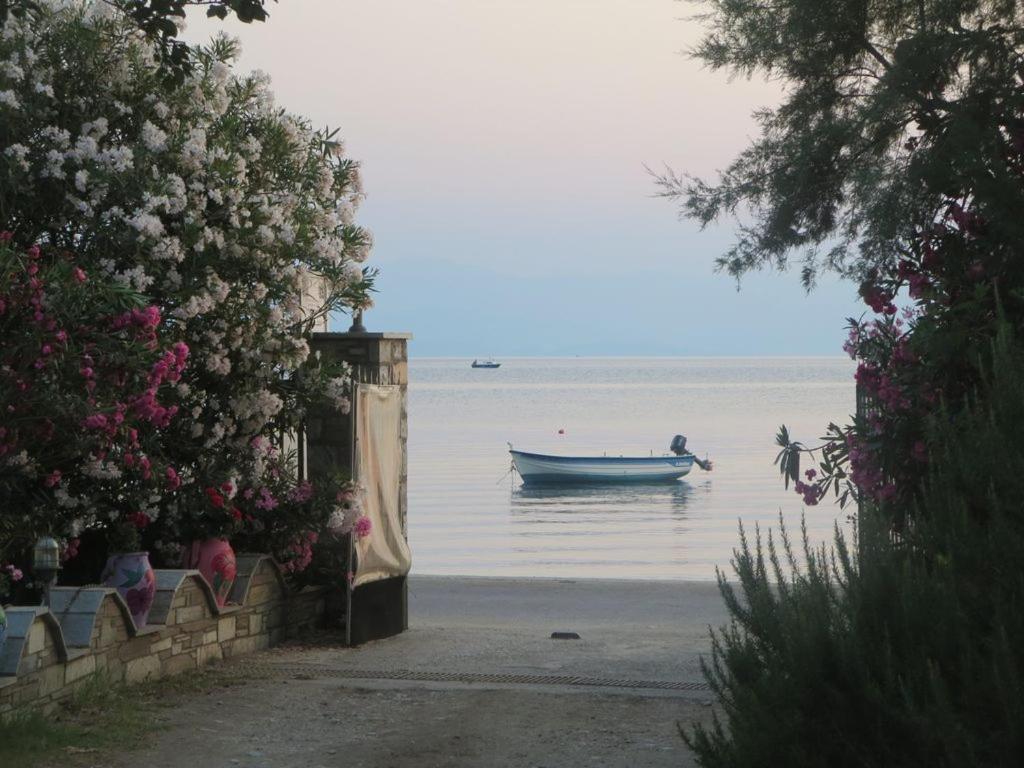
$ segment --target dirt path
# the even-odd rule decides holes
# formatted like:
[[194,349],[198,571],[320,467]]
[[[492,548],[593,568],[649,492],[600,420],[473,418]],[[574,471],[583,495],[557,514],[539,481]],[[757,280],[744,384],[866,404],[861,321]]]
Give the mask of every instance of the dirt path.
[[411,686],[392,681],[384,685],[354,685],[329,679],[260,681],[209,694],[173,714],[168,726],[148,748],[127,758],[122,765],[158,768],[186,768],[243,766],[247,768],[309,768],[343,766],[366,768],[408,768],[492,766],[561,768],[565,766],[633,767],[693,766],[677,731],[676,722],[706,717],[709,710],[699,702],[677,698],[602,693],[460,687],[418,683]]
[[[168,712],[166,726],[140,751],[123,757],[119,766],[163,768],[303,768],[332,767],[390,768],[473,767],[558,768],[573,766],[677,768],[694,764],[678,734],[678,723],[710,719],[710,697],[696,671],[696,657],[706,649],[706,624],[721,617],[709,585],[516,582],[421,578],[413,583],[410,631],[401,636],[352,649],[328,643],[276,649],[229,666],[225,674],[248,678],[244,684],[217,688]],[[551,631],[578,630],[580,641],[552,640]]]

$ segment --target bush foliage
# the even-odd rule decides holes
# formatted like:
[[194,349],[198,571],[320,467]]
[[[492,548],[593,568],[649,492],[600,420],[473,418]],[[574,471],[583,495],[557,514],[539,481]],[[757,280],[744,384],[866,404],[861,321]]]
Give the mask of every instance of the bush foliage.
[[990,360],[977,375],[983,384],[955,413],[942,409],[929,424],[930,469],[919,493],[913,528],[894,541],[888,517],[865,515],[860,525],[857,556],[838,531],[834,549],[812,549],[804,537],[805,564],[799,564],[783,528],[781,542],[758,535],[751,546],[744,538],[735,560],[736,588],[719,575],[732,623],[713,634],[713,654],[704,672],[720,698],[721,714],[709,729],[698,725],[683,735],[704,767],[767,766],[1013,766],[1024,764],[1024,573],[1024,448],[1017,437],[1024,422],[1024,349],[1005,329],[992,345]]
[[[368,306],[374,271],[363,267],[372,238],[354,219],[363,196],[358,164],[347,156],[337,135],[277,106],[266,75],[235,72],[238,44],[223,36],[189,50],[191,67],[168,79],[159,43],[124,9],[148,4],[50,0],[28,4],[0,20],[0,231],[5,232],[0,300],[14,307],[20,272],[4,266],[32,247],[74,262],[90,280],[52,283],[78,295],[105,289],[138,296],[147,308],[147,329],[177,354],[170,375],[140,352],[138,361],[104,377],[73,342],[66,350],[43,335],[65,330],[74,343],[82,323],[109,330],[106,308],[76,319],[50,318],[48,308],[63,305],[64,294],[48,284],[38,292],[43,319],[2,317],[5,329],[18,319],[19,345],[51,348],[29,416],[40,421],[55,404],[72,400],[78,409],[52,432],[74,456],[98,429],[127,430],[106,422],[137,411],[155,426],[143,453],[134,445],[90,445],[85,478],[72,461],[60,462],[37,450],[17,408],[27,408],[17,372],[36,361],[6,348],[0,386],[5,454],[1,454],[0,564],[25,561],[24,543],[45,532],[62,539],[66,557],[77,551],[76,536],[126,518],[141,533],[144,546],[162,551],[164,562],[177,564],[180,546],[198,538],[235,536],[246,547],[272,552],[288,564],[308,562],[310,542],[345,516],[339,502],[346,478],[323,478],[314,486],[296,481],[295,457],[281,437],[299,428],[311,404],[328,401],[344,412],[350,379],[347,367],[310,356],[309,335],[327,314]],[[251,11],[264,5],[258,0],[226,0],[209,6]],[[136,378],[147,384],[145,401],[134,391],[120,392]],[[165,15],[188,3],[148,3]],[[108,481],[108,492],[95,493],[97,478]],[[79,368],[95,370],[95,378],[80,376]],[[98,381],[95,396],[85,387]]]

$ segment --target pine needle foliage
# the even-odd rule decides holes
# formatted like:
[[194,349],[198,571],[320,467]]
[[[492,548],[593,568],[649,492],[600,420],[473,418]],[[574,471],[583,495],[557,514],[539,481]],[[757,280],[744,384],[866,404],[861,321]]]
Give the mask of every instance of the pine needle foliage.
[[662,195],[678,202],[680,216],[707,225],[724,218],[737,220],[734,245],[717,259],[718,268],[736,277],[763,267],[787,268],[795,259],[808,289],[822,269],[861,279],[869,269],[894,262],[906,254],[913,223],[930,221],[956,194],[970,197],[974,210],[986,219],[992,239],[1007,243],[1019,242],[1024,226],[1019,212],[1024,200],[1018,177],[1024,103],[1020,70],[1024,46],[1024,6],[1017,0],[694,0],[707,33],[690,53],[708,68],[743,77],[759,76],[781,83],[784,92],[778,105],[756,111],[757,133],[751,144],[711,180],[668,172],[657,177]]
[[916,766],[1024,766],[1024,489],[1024,447],[1018,438],[1024,423],[1024,348],[1003,330],[993,343],[980,387],[968,401],[937,414],[929,437],[935,459],[921,494],[913,529],[897,542],[891,538],[887,520],[863,518],[855,552],[837,528],[834,547],[811,548],[805,532],[797,552],[782,526],[778,538],[757,532],[752,543],[743,534],[734,560],[735,586],[719,573],[719,583],[731,617],[729,625],[713,632],[713,651],[704,673],[719,699],[719,712],[709,728],[697,724],[682,734],[705,768],[740,768],[744,766],[912,767]]

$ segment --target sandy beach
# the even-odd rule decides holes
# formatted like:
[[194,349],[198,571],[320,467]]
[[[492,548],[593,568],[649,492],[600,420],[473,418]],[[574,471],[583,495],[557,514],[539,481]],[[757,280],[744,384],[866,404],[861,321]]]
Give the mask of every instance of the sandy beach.
[[[694,764],[678,734],[678,724],[710,717],[710,696],[701,679],[698,658],[708,650],[707,626],[724,622],[724,609],[715,584],[703,582],[507,579],[417,576],[410,579],[410,630],[401,636],[348,649],[329,640],[280,648],[235,662],[254,673],[244,685],[223,688],[168,712],[165,728],[143,752],[124,757],[125,764],[172,768],[239,765],[254,768],[361,766],[365,768],[420,766],[677,766]],[[579,640],[551,639],[552,632],[577,633]]]

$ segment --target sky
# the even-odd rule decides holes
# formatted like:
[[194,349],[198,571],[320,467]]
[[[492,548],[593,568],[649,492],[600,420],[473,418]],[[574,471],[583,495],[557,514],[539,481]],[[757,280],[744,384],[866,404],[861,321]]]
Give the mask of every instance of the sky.
[[[741,284],[714,270],[714,258],[728,248],[734,223],[728,221],[702,232],[694,222],[678,221],[673,204],[658,197],[647,168],[669,168],[706,177],[723,167],[757,135],[751,112],[779,100],[780,85],[713,73],[685,53],[700,38],[699,5],[673,0],[285,0],[267,4],[272,18],[265,24],[219,23],[191,13],[187,36],[195,41],[223,29],[242,40],[241,69],[262,69],[271,76],[279,105],[310,118],[316,126],[338,127],[350,155],[361,162],[367,197],[357,219],[375,235],[371,265],[380,269],[374,306],[363,319],[369,330],[413,332],[412,356],[615,355],[840,355],[846,317],[860,314],[854,285],[828,279],[806,296],[796,272],[751,274]],[[332,330],[345,330],[348,318],[338,318]]]

